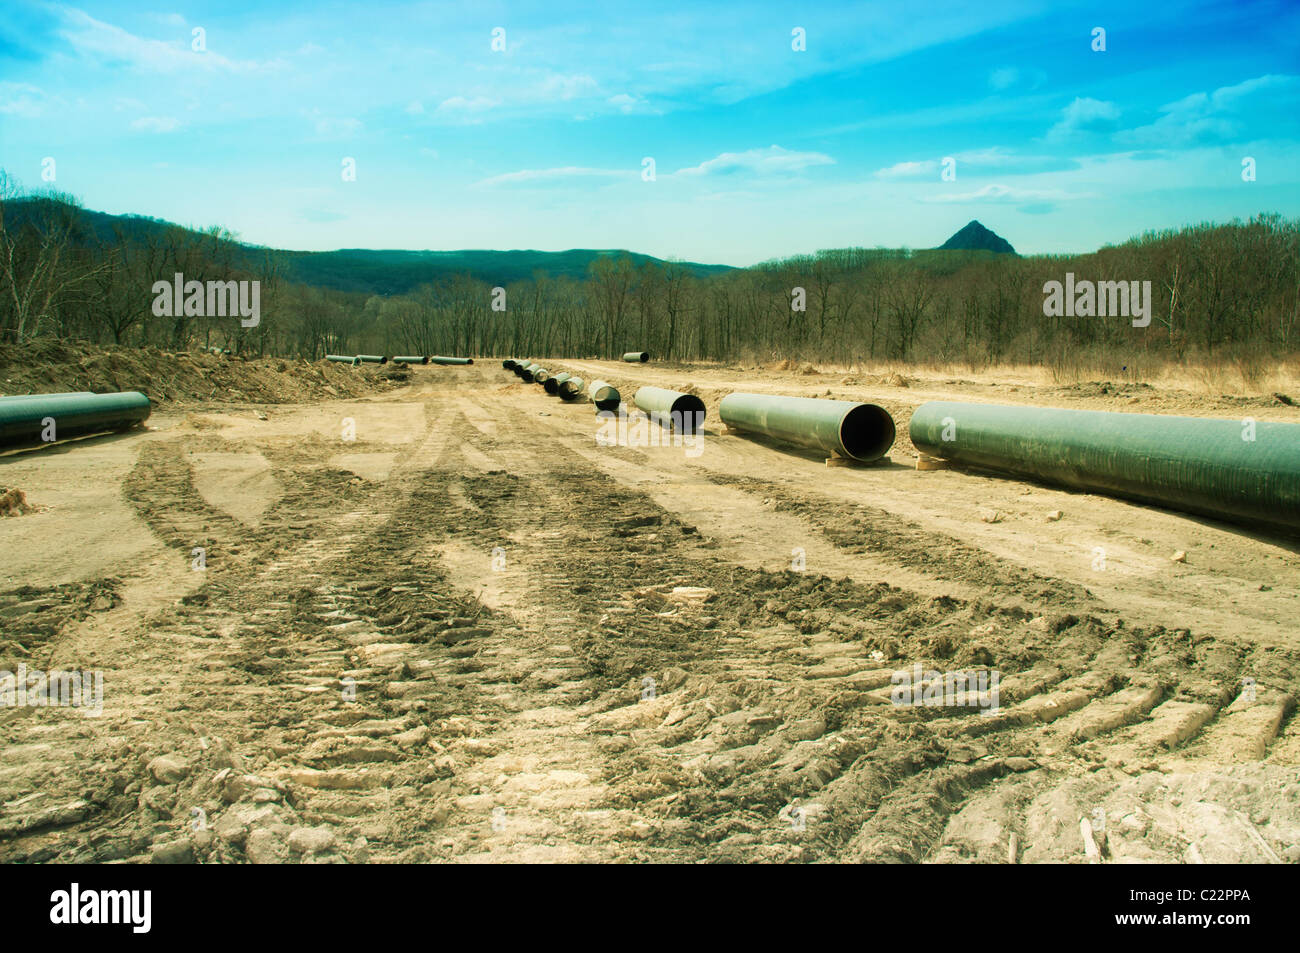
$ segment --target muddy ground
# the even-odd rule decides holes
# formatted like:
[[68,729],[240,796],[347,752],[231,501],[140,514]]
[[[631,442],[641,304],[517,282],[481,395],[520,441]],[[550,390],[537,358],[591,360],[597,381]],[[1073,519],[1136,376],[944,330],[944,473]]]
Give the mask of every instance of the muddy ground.
[[[917,403],[943,398],[1300,421],[1300,410],[1272,397],[1202,396],[1126,383],[1074,385],[552,361],[549,366],[613,380],[628,396],[639,382],[696,390],[711,412],[699,446],[601,446],[591,405],[562,403],[487,361],[470,367],[414,367],[408,381],[370,381],[343,393],[165,403],[141,431],[0,456],[0,486],[25,492],[26,512],[0,519],[0,669],[102,671],[103,713],[72,707],[0,707],[0,860],[169,862],[618,861],[731,862],[1090,862],[1240,862],[1300,862],[1300,734],[1293,695],[1300,666],[1300,547],[1292,540],[1130,503],[965,471],[915,471],[905,425]],[[828,469],[820,456],[720,432],[716,400],[732,389],[877,400],[894,414],[901,434],[888,466]],[[891,675],[919,664],[926,671],[998,674],[998,701],[972,691],[921,705],[894,704]]]

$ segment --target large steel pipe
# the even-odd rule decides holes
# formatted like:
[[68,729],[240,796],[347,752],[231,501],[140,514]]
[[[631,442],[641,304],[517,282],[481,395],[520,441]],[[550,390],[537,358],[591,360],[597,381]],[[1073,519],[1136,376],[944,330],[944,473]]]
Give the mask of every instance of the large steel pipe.
[[531,383],[535,381],[535,374],[542,370],[541,366],[535,363],[529,363],[520,369],[519,376],[525,381]]
[[56,440],[96,433],[125,430],[142,423],[152,413],[148,397],[138,391],[108,394],[81,394],[37,395],[0,402],[0,446],[23,446],[43,443],[47,434]]
[[649,353],[645,351],[633,351],[622,354],[622,361],[632,363],[644,363],[649,361]]
[[395,356],[391,359],[394,363],[427,365],[431,360],[426,356]]
[[471,365],[474,363],[472,358],[465,358],[438,356],[430,356],[428,359],[429,363],[444,365]]
[[355,355],[332,355],[326,354],[326,361],[341,363],[347,363],[353,366],[357,366],[361,363],[361,359]]
[[618,390],[608,383],[602,380],[592,381],[588,389],[588,394],[598,411],[611,410],[617,410],[621,400],[621,396]]
[[381,355],[370,355],[358,354],[357,359],[363,363],[373,363],[386,364],[388,361],[388,357]]
[[554,395],[558,394],[562,383],[570,378],[572,375],[567,372],[562,372],[553,376],[549,377],[543,382],[543,386],[547,394]]
[[701,431],[706,411],[703,401],[697,396],[651,386],[645,386],[638,389],[634,396],[634,404],[662,425],[686,434],[692,434]]
[[62,393],[12,395],[10,396],[0,396],[0,402],[37,399],[49,400],[74,398],[79,397],[94,396],[92,392],[60,392]]
[[877,405],[846,401],[733,392],[722,399],[719,412],[722,420],[730,429],[760,434],[788,443],[863,462],[879,460],[891,449],[896,435],[895,423],[889,413]]
[[960,464],[999,470],[1081,490],[1109,494],[1224,519],[1258,521],[1300,530],[1300,425],[1239,419],[1220,419],[949,402],[927,402],[915,410],[909,427],[913,444],[921,453]]
[[532,370],[532,382],[544,385],[547,380],[552,376],[548,369],[540,366]]
[[558,388],[558,394],[562,400],[569,401],[575,400],[582,395],[585,382],[580,378],[572,376],[568,376],[565,380],[561,382]]

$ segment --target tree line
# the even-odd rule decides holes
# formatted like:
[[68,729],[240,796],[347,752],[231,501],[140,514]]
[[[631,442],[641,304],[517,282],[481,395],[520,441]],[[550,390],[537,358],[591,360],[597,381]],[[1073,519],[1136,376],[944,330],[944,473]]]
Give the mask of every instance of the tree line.
[[[243,244],[219,226],[199,231],[174,226],[97,235],[84,228],[75,199],[58,193],[25,194],[0,171],[0,339],[20,342],[45,334],[99,343],[174,349],[225,347],[240,355],[322,357],[327,353],[381,352],[499,356],[613,357],[629,349],[648,350],[658,359],[683,361],[796,360],[851,365],[862,362],[1057,365],[1080,361],[1283,359],[1300,352],[1300,222],[1265,213],[1248,220],[1152,232],[1087,255],[1021,257],[987,252],[855,248],[824,251],[705,276],[675,261],[636,261],[624,253],[598,257],[583,278],[539,274],[499,286],[483,275],[454,274],[389,297],[341,291],[287,281],[283,254]],[[1140,329],[1124,318],[1044,315],[1044,284],[1069,274],[1090,281],[1151,281],[1152,321]],[[260,281],[262,322],[248,329],[231,317],[155,313],[152,285],[177,273],[197,281]]]

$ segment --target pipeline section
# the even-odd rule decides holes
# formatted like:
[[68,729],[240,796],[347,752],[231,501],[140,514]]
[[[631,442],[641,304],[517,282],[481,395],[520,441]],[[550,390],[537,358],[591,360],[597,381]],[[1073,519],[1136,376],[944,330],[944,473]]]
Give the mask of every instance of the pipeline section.
[[911,417],[910,436],[918,452],[958,464],[1002,471],[1076,489],[1112,495],[1222,519],[1265,523],[1300,530],[1300,424],[935,401],[920,405]]
[[57,440],[106,432],[126,430],[143,422],[151,413],[151,403],[143,393],[133,391],[107,394],[68,393],[64,394],[35,395],[0,401],[0,446],[25,446],[43,443],[45,435],[50,434]]
[[596,407],[598,411],[610,411],[618,409],[621,399],[619,391],[607,382],[600,380],[592,381],[588,388],[588,393],[592,402]]
[[620,360],[630,363],[645,363],[649,361],[649,353],[645,351],[631,351],[623,354]]
[[787,443],[862,462],[874,462],[884,457],[893,445],[896,435],[895,423],[889,413],[878,405],[846,401],[737,392],[722,398],[719,410],[723,423],[733,430],[758,434]]
[[643,386],[634,393],[634,404],[661,425],[685,434],[698,433],[702,428],[706,410],[703,401],[697,396],[651,386]]

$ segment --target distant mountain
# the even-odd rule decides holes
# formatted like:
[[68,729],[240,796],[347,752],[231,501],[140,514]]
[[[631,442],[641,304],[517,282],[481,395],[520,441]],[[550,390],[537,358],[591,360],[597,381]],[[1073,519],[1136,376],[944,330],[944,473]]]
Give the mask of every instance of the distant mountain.
[[[419,285],[452,274],[468,274],[497,286],[530,279],[538,272],[554,277],[584,278],[591,263],[599,258],[626,255],[638,268],[647,262],[665,263],[651,256],[619,250],[577,249],[556,252],[533,250],[478,250],[432,251],[346,249],[330,252],[285,252],[290,279],[311,285],[386,295],[403,293]],[[730,266],[683,262],[681,267],[698,277],[730,270]]]
[[964,250],[987,251],[1016,255],[1014,248],[1005,240],[976,220],[972,220],[940,246],[938,250]]
[[[664,263],[660,258],[621,250],[577,249],[562,251],[512,250],[469,250],[435,251],[344,249],[330,252],[282,251],[289,281],[346,291],[385,295],[403,294],[418,286],[452,275],[466,273],[496,286],[532,278],[538,271],[552,277],[584,278],[591,263],[600,258],[627,255],[638,268],[649,261]],[[119,233],[129,241],[141,242],[181,226],[159,219],[134,215],[117,215],[79,208],[73,238],[80,243],[113,242]],[[12,228],[37,218],[30,199],[5,203],[6,226]],[[731,266],[681,262],[682,267],[698,277],[731,270]],[[248,266],[260,259],[261,247],[237,242]]]

